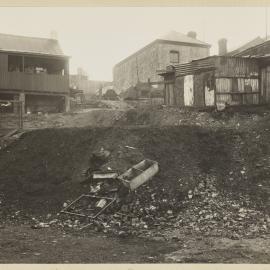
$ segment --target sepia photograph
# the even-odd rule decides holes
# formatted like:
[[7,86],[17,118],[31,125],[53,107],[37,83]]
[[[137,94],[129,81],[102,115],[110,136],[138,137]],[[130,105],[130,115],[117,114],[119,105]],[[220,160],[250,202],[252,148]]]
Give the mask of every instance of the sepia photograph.
[[9,264],[127,264],[270,264],[270,6],[225,6],[204,5],[192,6],[146,6],[127,6],[0,6],[0,267]]

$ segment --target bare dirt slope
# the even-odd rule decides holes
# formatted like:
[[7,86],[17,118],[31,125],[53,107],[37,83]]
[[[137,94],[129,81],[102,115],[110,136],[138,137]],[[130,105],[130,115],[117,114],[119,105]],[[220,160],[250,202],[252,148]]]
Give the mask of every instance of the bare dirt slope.
[[[218,239],[233,241],[252,238],[262,241],[259,236],[268,241],[270,224],[269,213],[270,168],[269,111],[265,108],[251,113],[244,111],[237,114],[230,112],[225,113],[203,112],[204,118],[200,112],[177,111],[171,117],[172,109],[152,111],[146,110],[121,112],[121,117],[101,127],[56,128],[37,130],[25,133],[21,138],[0,152],[0,194],[1,206],[0,213],[2,226],[10,226],[11,232],[13,224],[28,224],[32,217],[46,219],[48,214],[55,214],[61,210],[63,202],[74,199],[82,193],[88,192],[90,184],[82,183],[84,179],[83,173],[90,165],[90,154],[102,147],[111,153],[109,160],[105,165],[121,173],[131,166],[145,158],[156,160],[160,166],[160,172],[146,185],[139,188],[137,194],[141,206],[144,210],[154,205],[160,209],[155,214],[159,223],[158,231],[163,235],[158,237],[177,242],[174,249],[182,252],[170,254],[171,250],[164,251],[164,260],[176,262],[257,262],[258,257],[262,263],[266,261],[270,250],[260,251],[260,256],[253,250],[247,250],[247,243],[239,243],[244,246],[236,247],[238,259],[229,251],[235,244],[228,244],[224,256],[221,247],[224,243],[218,242]],[[201,241],[201,249],[192,247],[196,241]],[[212,239],[208,244],[203,242],[204,237]],[[201,255],[205,251],[210,251],[211,256]],[[173,212],[173,219],[168,215],[168,211]],[[156,116],[162,114],[165,120]],[[190,240],[190,246],[183,243]],[[90,118],[95,124],[96,118]],[[236,260],[229,260],[230,255]],[[106,121],[102,116],[101,122]],[[134,126],[127,126],[130,122]],[[161,119],[159,124],[156,119]],[[110,120],[111,115],[108,110]]]
[[[168,189],[170,195],[170,189],[174,190],[180,178],[183,186],[179,189],[185,192],[193,187],[204,174],[210,174],[217,175],[219,188],[238,194],[243,192],[251,195],[261,208],[266,205],[269,192],[269,173],[270,169],[269,150],[269,121],[266,117],[261,120],[257,122],[247,130],[239,130],[223,128],[215,129],[184,125],[173,127],[145,127],[133,128],[125,127],[103,128],[87,128],[53,129],[38,130],[24,134],[22,138],[5,150],[0,152],[0,168],[1,172],[0,181],[1,190],[7,190],[6,197],[21,198],[20,204],[24,201],[35,201],[35,197],[45,209],[42,201],[43,195],[50,205],[55,200],[61,202],[71,194],[61,191],[70,189],[74,192],[74,185],[81,189],[78,183],[82,178],[82,174],[89,164],[89,159],[92,152],[103,147],[112,153],[110,161],[107,165],[121,173],[130,166],[146,157],[158,161],[160,165],[160,172],[156,181]],[[125,149],[126,145],[136,147],[136,151]],[[29,208],[34,211],[36,207]]]

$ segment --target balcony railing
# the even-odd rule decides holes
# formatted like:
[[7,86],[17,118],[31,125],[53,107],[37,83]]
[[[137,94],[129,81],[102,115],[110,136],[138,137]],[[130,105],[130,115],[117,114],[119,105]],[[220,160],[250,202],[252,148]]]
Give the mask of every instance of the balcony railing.
[[67,93],[69,90],[69,80],[68,75],[58,75],[42,73],[38,74],[32,74],[20,72],[14,72],[0,71],[0,89],[7,90],[20,90],[31,91],[44,92]]

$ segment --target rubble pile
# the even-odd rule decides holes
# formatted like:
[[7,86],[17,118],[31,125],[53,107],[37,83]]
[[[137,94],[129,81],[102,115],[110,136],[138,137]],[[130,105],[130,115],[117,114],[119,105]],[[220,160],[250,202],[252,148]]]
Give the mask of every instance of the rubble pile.
[[[262,212],[256,210],[251,207],[249,199],[242,196],[237,200],[232,199],[219,192],[216,187],[214,177],[209,177],[201,181],[195,189],[188,192],[185,199],[181,201],[174,199],[169,199],[165,190],[159,189],[151,182],[139,187],[135,192],[124,193],[120,196],[116,193],[114,193],[115,202],[97,217],[93,219],[81,219],[67,216],[67,219],[60,218],[59,220],[62,227],[77,228],[84,228],[122,236],[135,235],[141,237],[149,237],[163,239],[175,238],[176,234],[172,233],[176,229],[183,234],[197,234],[201,236],[217,236],[228,237],[232,239],[238,239],[244,237],[251,238],[270,234],[270,217]],[[103,188],[98,189],[91,187],[92,193],[94,189],[96,194],[107,194],[105,186],[101,185]],[[99,182],[96,186],[100,186]]]
[[190,231],[199,233],[200,235],[211,236],[219,236],[228,237],[234,239],[238,239],[241,237],[255,237],[261,235],[270,234],[270,216],[253,208],[250,199],[246,196],[241,196],[236,200],[231,198],[227,195],[220,193],[215,186],[215,179],[210,177],[199,184],[193,191],[189,191],[189,201],[185,201],[182,205],[186,205],[187,209],[180,214],[175,225],[176,228],[181,227]]
[[[157,232],[174,224],[173,219],[175,219],[179,203],[175,200],[170,200],[167,198],[165,190],[157,191],[151,183],[143,185],[133,192],[129,192],[126,188],[122,186],[120,182],[118,184],[117,193],[115,193],[108,191],[109,184],[99,182],[95,186],[91,185],[89,194],[96,194],[96,196],[111,196],[116,199],[108,208],[95,218],[91,219],[82,219],[68,215],[58,217],[61,227],[78,228],[80,223],[80,228],[88,227],[97,231],[108,233],[116,234],[120,236],[135,235],[148,236],[157,235]],[[75,206],[72,210],[73,211],[82,213],[80,207]],[[66,202],[63,206],[67,206]],[[87,212],[84,208],[84,213]]]
[[[0,166],[2,177],[0,175],[2,193],[0,212],[1,222],[10,221],[30,221],[33,229],[52,227],[74,230],[95,230],[120,236],[133,235],[144,237],[170,238],[179,233],[183,235],[190,233],[200,236],[218,235],[235,239],[243,237],[255,237],[269,234],[269,216],[258,209],[262,209],[255,200],[259,200],[267,206],[267,191],[261,195],[258,191],[268,189],[269,161],[268,125],[263,128],[254,134],[252,129],[246,133],[236,133],[232,130],[210,131],[195,127],[131,128],[81,129],[51,129],[26,133],[23,140],[7,151],[2,151]],[[160,172],[150,180],[132,191],[119,180],[119,175],[147,157],[159,162]],[[88,195],[80,202],[72,204],[81,194]],[[91,197],[101,197],[93,202]],[[58,213],[61,209],[70,213]],[[93,154],[89,162],[89,153]],[[93,152],[102,147],[101,151]],[[104,196],[110,199],[104,201]]]
[[[74,201],[67,201],[63,203],[64,212],[54,215],[48,214],[46,218],[31,217],[32,229],[39,229],[51,227],[59,227],[66,230],[84,230],[96,231],[116,235],[120,237],[133,236],[162,240],[178,238],[182,235],[193,234],[200,236],[214,236],[227,237],[232,239],[253,238],[260,236],[270,236],[270,216],[253,208],[252,203],[248,197],[239,195],[239,199],[234,199],[228,194],[223,193],[216,188],[216,178],[212,175],[205,175],[195,188],[188,191],[182,200],[178,196],[179,190],[175,189],[174,198],[168,191],[156,184],[154,179],[142,185],[132,192],[124,186],[118,178],[92,179],[88,185],[88,190]],[[17,219],[23,213],[15,213]]]
[[238,107],[239,113],[232,108],[228,108],[224,111],[217,111],[209,109],[208,111],[201,111],[197,109],[182,108],[166,107],[165,106],[161,109],[156,108],[156,109],[150,108],[136,111],[136,117],[133,117],[135,120],[128,118],[126,120],[127,123],[131,122],[133,124],[147,124],[161,126],[170,126],[193,125],[201,127],[210,127],[215,129],[227,127],[236,129],[238,130],[243,128],[245,129],[250,127],[252,123],[258,123],[264,119],[269,119],[270,114],[268,109],[260,113],[253,108],[243,109],[242,113]]

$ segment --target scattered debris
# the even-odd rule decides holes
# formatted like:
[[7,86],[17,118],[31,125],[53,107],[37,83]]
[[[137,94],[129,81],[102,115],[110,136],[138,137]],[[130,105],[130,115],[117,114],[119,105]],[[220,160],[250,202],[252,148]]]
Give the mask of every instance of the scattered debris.
[[92,176],[93,178],[94,179],[116,179],[118,177],[118,173],[110,171],[106,172],[93,172]]
[[80,196],[60,212],[63,213],[81,217],[85,217],[93,219],[100,215],[103,211],[111,205],[115,200],[115,198],[103,197],[94,196],[85,194],[84,194]]
[[120,174],[119,178],[123,183],[126,186],[132,190],[132,191],[150,179],[159,171],[158,164],[156,161],[148,160],[148,159],[142,161],[131,168],[121,175]]
[[135,150],[137,148],[130,146],[126,145],[125,147],[129,149],[131,149]]

